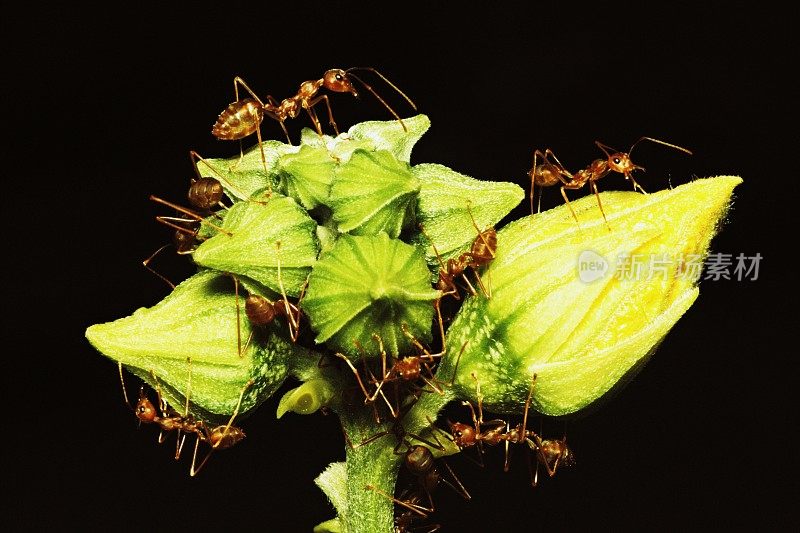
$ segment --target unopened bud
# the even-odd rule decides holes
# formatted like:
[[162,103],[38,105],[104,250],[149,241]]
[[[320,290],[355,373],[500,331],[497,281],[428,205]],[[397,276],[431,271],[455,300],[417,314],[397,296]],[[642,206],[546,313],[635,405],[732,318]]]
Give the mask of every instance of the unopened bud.
[[477,400],[476,387],[479,383],[485,408],[498,412],[521,412],[534,374],[533,408],[546,415],[560,415],[577,411],[601,397],[627,374],[637,370],[698,295],[697,274],[690,274],[689,261],[701,263],[728,207],[733,189],[742,179],[729,176],[698,180],[673,189],[647,195],[629,192],[607,192],[600,195],[609,224],[605,224],[593,194],[571,203],[580,223],[579,227],[566,205],[516,221],[498,232],[496,257],[482,276],[491,296],[478,295],[466,301],[448,332],[448,347],[467,345],[459,364],[456,386],[461,397]]

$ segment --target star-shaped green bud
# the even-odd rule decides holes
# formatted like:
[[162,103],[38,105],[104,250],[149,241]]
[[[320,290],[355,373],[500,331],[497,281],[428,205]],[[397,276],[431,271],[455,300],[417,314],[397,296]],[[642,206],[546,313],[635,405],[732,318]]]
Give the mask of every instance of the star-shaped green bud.
[[430,275],[421,250],[381,233],[376,236],[356,236],[342,235],[331,250],[317,262],[309,278],[308,288],[302,306],[317,334],[316,341],[355,357],[362,356],[355,343],[360,343],[370,355],[379,355],[373,335],[379,336],[388,354],[396,355],[412,349],[411,341],[403,332],[404,325],[410,334],[423,342],[430,341],[434,309],[433,304],[441,293],[431,288]]

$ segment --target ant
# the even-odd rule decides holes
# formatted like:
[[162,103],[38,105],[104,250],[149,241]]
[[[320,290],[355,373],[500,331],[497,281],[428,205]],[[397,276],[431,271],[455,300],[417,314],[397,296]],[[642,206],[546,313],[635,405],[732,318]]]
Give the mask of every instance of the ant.
[[[395,518],[396,531],[407,531],[410,524],[419,517],[424,519],[435,510],[432,496],[432,492],[442,483],[446,484],[466,500],[470,500],[471,496],[451,468],[443,458],[441,460],[455,484],[442,476],[436,465],[436,460],[430,448],[445,451],[444,447],[434,434],[435,444],[417,435],[407,434],[413,438],[427,445],[413,444],[407,439],[405,431],[398,421],[394,424],[392,431],[387,431],[365,441],[362,445],[393,431],[399,440],[393,452],[397,455],[403,455],[403,465],[406,471],[415,478],[415,484],[413,489],[403,491],[398,499],[372,485],[366,485],[365,489],[374,491],[408,510]],[[401,452],[400,448],[405,444],[406,450]],[[423,497],[427,501],[428,507],[423,504]],[[430,531],[437,531],[438,527]]]
[[[420,343],[418,339],[409,331],[406,324],[401,324],[401,331],[421,353],[420,355],[406,356],[395,359],[391,366],[387,368],[387,355],[381,338],[377,334],[373,334],[373,339],[378,345],[381,356],[381,366],[380,379],[376,378],[373,372],[366,370],[370,377],[369,382],[375,386],[373,393],[369,393],[358,371],[350,360],[343,353],[334,354],[345,361],[352,371],[365,398],[364,404],[373,403],[379,395],[383,398],[393,418],[397,419],[400,408],[392,405],[385,396],[383,390],[384,384],[402,382],[407,383],[412,388],[414,396],[418,398],[422,392],[435,392],[441,395],[445,394],[442,385],[452,386],[457,374],[457,367],[468,342],[464,343],[458,356],[449,382],[438,379],[434,374],[433,366],[447,352],[441,313],[437,302],[436,308],[442,341],[442,351],[437,353],[432,353]],[[420,379],[426,385],[420,386],[416,384]],[[367,360],[362,348],[362,359]]]
[[[196,420],[189,412],[189,401],[191,389],[191,358],[186,359],[189,366],[189,378],[187,386],[186,401],[183,415],[179,414],[167,404],[161,393],[155,373],[151,370],[151,375],[156,387],[159,409],[157,410],[144,391],[144,385],[140,389],[140,396],[135,407],[131,405],[128,398],[123,375],[122,363],[118,361],[118,369],[125,403],[133,411],[140,423],[157,424],[161,430],[158,441],[164,443],[163,432],[177,431],[176,452],[174,459],[179,460],[185,439],[180,432],[196,434],[196,439],[190,473],[192,477],[197,475],[215,450],[229,448],[233,446],[245,438],[244,432],[232,424],[239,411],[245,393],[255,383],[252,379],[247,382],[240,395],[235,409],[227,424],[214,427],[210,429],[202,420]],[[195,467],[197,458],[198,445],[201,440],[210,444],[211,449],[202,461],[199,467]]]
[[478,234],[471,244],[470,250],[462,254],[456,259],[450,258],[444,263],[432,239],[424,232],[424,228],[420,223],[419,228],[431,243],[440,266],[437,288],[443,292],[442,297],[451,295],[457,300],[461,300],[455,280],[458,276],[462,277],[467,284],[472,295],[478,294],[464,272],[468,268],[472,268],[475,273],[477,283],[485,295],[490,295],[477,272],[478,268],[488,265],[495,257],[497,242],[497,234],[494,227],[489,227],[484,230],[480,230],[472,214],[469,201],[467,207],[472,223]]
[[[546,187],[561,184],[561,194],[577,223],[579,224],[577,216],[571,206],[565,191],[580,189],[588,182],[596,197],[603,219],[608,227],[608,222],[602,206],[596,181],[613,172],[623,174],[626,180],[631,181],[634,189],[646,193],[633,176],[633,170],[646,170],[632,162],[630,155],[637,144],[645,140],[666,146],[692,155],[691,151],[676,145],[652,138],[642,136],[633,144],[626,154],[595,140],[596,145],[606,155],[605,159],[596,159],[585,168],[573,174],[566,169],[550,149],[534,151],[532,167],[528,173],[531,180],[530,200],[531,214],[533,213],[534,186]],[[537,158],[542,158],[542,163],[537,164]]]
[[476,393],[478,400],[478,415],[470,402],[464,400],[462,404],[470,408],[473,422],[473,426],[457,422],[449,422],[450,429],[453,436],[453,442],[461,449],[478,445],[479,457],[483,456],[483,443],[493,446],[503,442],[505,446],[505,459],[504,470],[509,471],[509,443],[521,444],[527,443],[529,448],[537,453],[537,466],[535,478],[532,474],[531,483],[534,487],[538,485],[538,473],[540,465],[544,467],[550,477],[554,476],[559,465],[569,466],[574,464],[574,455],[566,442],[566,437],[558,440],[548,439],[543,439],[535,432],[527,429],[527,420],[537,374],[533,375],[525,405],[522,422],[512,429],[508,422],[498,419],[483,422],[482,396],[477,376],[473,372],[472,377],[476,382]]
[[[235,102],[231,103],[218,117],[212,128],[212,134],[220,140],[240,140],[256,132],[261,154],[262,162],[266,171],[266,160],[263,148],[260,127],[265,115],[278,121],[289,143],[291,139],[284,123],[288,119],[297,117],[303,109],[307,112],[319,135],[322,135],[322,128],[314,107],[322,101],[326,104],[330,124],[338,136],[338,127],[333,117],[332,109],[327,94],[317,95],[321,89],[341,93],[349,93],[359,97],[351,79],[359,82],[380,101],[399,122],[406,132],[407,128],[401,118],[373,88],[352,72],[358,70],[369,71],[377,75],[404,98],[416,112],[416,106],[410,98],[377,70],[371,67],[355,67],[344,70],[340,69],[328,69],[319,80],[303,81],[296,94],[283,100],[279,103],[270,95],[266,96],[267,103],[261,100],[239,75],[234,78]],[[249,93],[250,98],[239,99],[239,85]]]
[[[206,225],[219,232],[232,237],[231,233],[195,212],[191,210],[155,196],[151,195],[150,200],[167,206],[190,218],[185,218],[178,216],[163,216],[159,215],[155,216],[156,221],[165,225],[175,230],[172,244],[179,255],[190,255],[200,240],[199,233],[202,225]],[[150,264],[156,256],[171,244],[166,244],[158,249],[141,263],[144,267],[168,284],[171,289],[175,289],[175,284],[151,267]],[[189,225],[200,223],[200,227],[193,229]]]

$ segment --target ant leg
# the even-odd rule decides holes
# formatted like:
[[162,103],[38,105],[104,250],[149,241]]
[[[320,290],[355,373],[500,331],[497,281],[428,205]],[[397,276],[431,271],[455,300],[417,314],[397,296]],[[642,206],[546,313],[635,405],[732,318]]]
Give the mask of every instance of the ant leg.
[[[230,183],[228,180],[223,177],[222,172],[193,150],[190,149],[189,156],[198,179],[202,177],[199,167],[199,163],[203,163],[214,176],[218,180],[225,183],[225,186],[238,196],[241,198],[246,198],[247,196]],[[223,208],[228,209],[222,202],[218,202]]]
[[[240,84],[250,95],[253,99],[257,101],[261,109],[265,107],[264,103],[246,83],[241,77],[237,76],[234,79],[234,88],[237,103],[239,100],[238,88]],[[267,170],[266,161],[261,136],[260,123],[256,131],[260,150],[261,152],[261,157],[265,173]],[[242,144],[240,139],[240,163],[243,158]],[[270,193],[271,191],[271,184],[270,186]]]
[[[299,335],[299,320],[295,320],[295,314],[291,308],[282,279],[280,255],[280,241],[276,241],[277,278],[284,306],[285,315],[287,320],[290,336],[293,342],[296,342]],[[305,285],[303,290],[305,290]]]
[[[278,121],[287,139],[288,144],[292,145],[291,139],[288,131],[285,125],[285,118],[280,117],[273,111],[265,107],[265,113],[275,120]],[[277,109],[280,105],[271,95],[267,95],[267,99],[272,109]]]
[[339,135],[338,127],[334,119],[330,102],[328,95],[322,95],[312,100],[309,104],[309,108],[312,108],[316,105],[321,101],[325,102],[327,108],[329,123],[333,128],[337,136]]
[[[185,396],[185,402],[184,411],[181,418],[186,419],[189,415],[189,402],[191,393],[192,379],[192,372],[191,357],[187,357],[188,374],[187,383],[187,388]],[[186,435],[181,435],[180,426],[177,430],[176,451],[175,456],[175,460],[179,460],[185,440]]]
[[605,223],[609,231],[611,231],[611,228],[608,222],[605,214],[603,208],[596,182],[592,180],[590,181],[590,185],[596,197],[598,204],[600,210],[603,217]]
[[236,276],[231,275],[234,282],[235,295],[236,315],[237,342],[238,356],[242,358],[241,328],[240,312],[239,293],[239,282]]
[[433,512],[434,510],[420,505],[407,502],[397,499],[378,488],[370,484],[365,486],[365,490],[371,490],[381,495],[399,505],[415,513],[424,518],[427,518],[429,513]]
[[236,100],[238,103],[239,99],[238,87],[240,86],[244,88],[254,100],[256,100],[261,107],[264,107],[264,103],[257,95],[247,84],[240,76],[236,76],[233,81]]
[[451,483],[447,480],[443,478],[441,480],[449,486],[466,500],[471,500],[471,496],[463,485],[458,477],[446,461],[441,457],[441,461],[449,472],[451,476],[458,486],[458,487]]
[[224,439],[231,427],[234,420],[238,415],[244,395],[250,387],[254,384],[254,380],[250,379],[245,385],[241,392],[235,409],[227,423],[222,430],[222,437],[215,442],[211,443],[210,433],[204,425],[200,426],[205,433],[204,440],[210,443],[210,449],[199,466],[195,468],[197,451],[201,433],[197,433],[198,437],[195,444],[195,448],[193,456],[192,464],[190,468],[190,476],[193,477],[197,475],[208,461],[214,451],[218,449],[219,445]]
[[529,172],[530,182],[530,191],[529,195],[531,214],[532,215],[534,214],[533,205],[535,180],[537,157],[539,151],[535,149],[533,156],[532,166]]
[[565,202],[569,209],[579,228],[580,228],[580,224],[576,215],[570,203],[565,191],[566,187],[562,185],[560,189],[563,198],[564,198]]
[[371,395],[367,391],[361,378],[357,370],[348,357],[338,352],[334,355],[344,360],[345,362],[350,368],[357,380],[358,384],[362,391],[365,397],[365,404],[370,403]]
[[[232,233],[208,221],[196,213],[188,209],[158,197],[151,195],[149,199],[154,202],[167,206],[176,210],[203,224],[205,224],[216,230],[229,236],[233,235]],[[184,227],[168,222],[174,218],[170,217],[156,216],[156,220],[179,231],[195,235],[196,233]]]
[[161,251],[168,247],[172,244],[166,244],[158,249],[151,255],[146,259],[142,261],[142,265],[152,273],[157,276],[162,280],[169,285],[172,290],[175,290],[175,285],[171,281],[148,265]]

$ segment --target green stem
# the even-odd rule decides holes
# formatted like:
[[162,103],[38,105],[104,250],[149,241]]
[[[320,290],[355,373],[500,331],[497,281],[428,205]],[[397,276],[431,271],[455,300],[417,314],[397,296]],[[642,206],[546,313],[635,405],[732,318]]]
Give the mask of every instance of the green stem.
[[389,424],[377,425],[371,417],[371,411],[363,409],[358,412],[345,412],[340,415],[345,430],[356,447],[347,449],[346,459],[347,481],[347,516],[343,517],[347,533],[370,533],[385,532],[389,533],[394,531],[394,503],[387,497],[365,487],[369,485],[389,495],[393,494],[402,456],[394,453],[394,438],[388,435],[362,446],[358,446],[359,443],[381,431],[389,430]]

